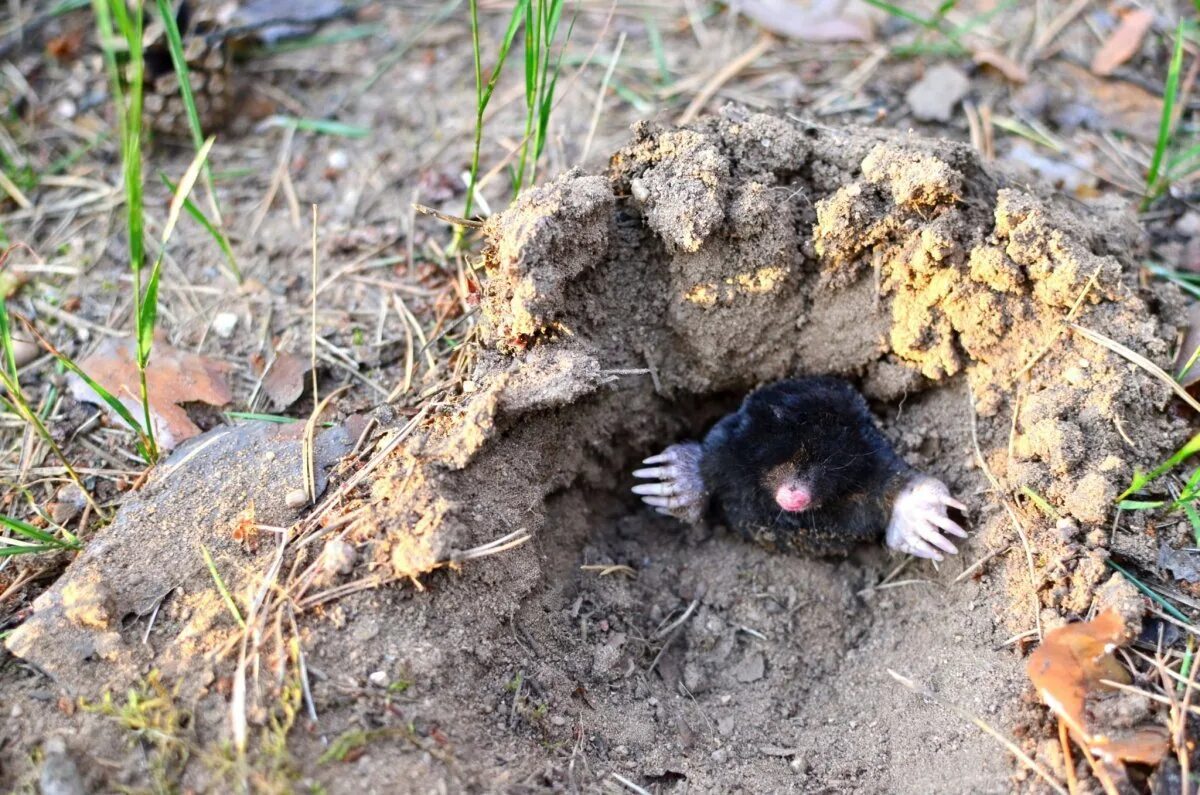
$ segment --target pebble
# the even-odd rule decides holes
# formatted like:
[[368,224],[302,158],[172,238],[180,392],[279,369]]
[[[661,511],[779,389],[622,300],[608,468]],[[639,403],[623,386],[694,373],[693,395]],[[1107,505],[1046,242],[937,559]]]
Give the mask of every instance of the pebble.
[[44,760],[39,775],[39,785],[42,795],[86,795],[87,791],[77,768],[68,753],[65,741],[60,737],[55,736],[48,739],[43,745]]
[[353,570],[356,561],[357,553],[352,545],[342,539],[334,538],[327,541],[323,549],[322,562],[323,567],[328,571],[343,575],[348,574]]
[[552,725],[560,727],[566,725],[567,719],[560,715],[551,716],[550,721]]
[[389,683],[389,677],[387,673],[381,669],[370,674],[368,678],[370,683],[378,687],[386,687]]
[[765,675],[765,660],[762,652],[751,652],[740,662],[734,670],[734,675],[737,681],[746,684],[757,681]]
[[292,509],[298,509],[302,508],[308,504],[308,497],[303,489],[296,489],[288,492],[285,497],[285,504]]
[[345,171],[349,165],[349,157],[345,151],[340,149],[335,149],[329,153],[327,160],[329,168],[335,171],[340,172]]
[[970,80],[962,70],[950,64],[940,64],[927,70],[924,76],[909,88],[905,98],[916,118],[923,121],[935,121],[948,122],[951,118],[955,107],[970,88]]
[[229,339],[235,330],[239,319],[237,314],[232,312],[219,312],[213,319],[212,324],[212,328],[215,334],[222,339]]

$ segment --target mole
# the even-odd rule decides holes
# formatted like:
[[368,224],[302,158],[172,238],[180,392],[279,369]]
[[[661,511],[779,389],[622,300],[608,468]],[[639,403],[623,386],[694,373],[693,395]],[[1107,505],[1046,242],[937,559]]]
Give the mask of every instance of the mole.
[[632,490],[657,511],[695,524],[707,517],[721,519],[742,536],[771,548],[819,556],[847,555],[856,545],[885,539],[889,547],[918,557],[943,560],[943,553],[958,554],[947,534],[965,539],[966,531],[948,515],[947,509],[967,510],[940,480],[916,471],[897,455],[876,426],[864,398],[845,380],[823,376],[783,380],[760,388],[748,395],[738,409],[720,419],[701,441],[676,444],[642,462],[650,466],[635,471],[633,476],[654,481],[637,485]]

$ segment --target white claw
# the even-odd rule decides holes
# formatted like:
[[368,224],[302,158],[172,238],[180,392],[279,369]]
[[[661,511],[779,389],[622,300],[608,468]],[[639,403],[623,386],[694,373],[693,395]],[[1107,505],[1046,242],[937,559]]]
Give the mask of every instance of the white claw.
[[656,483],[639,484],[633,487],[632,492],[639,495],[666,496],[672,496],[675,492],[675,486],[674,482],[668,481]]
[[902,552],[939,561],[943,559],[941,552],[957,555],[957,547],[942,533],[947,533],[965,539],[968,534],[946,514],[946,505],[965,511],[965,506],[953,498],[944,484],[933,478],[918,475],[908,483],[895,501],[886,536],[888,545]]
[[634,486],[632,491],[642,497],[643,501],[661,514],[673,516],[692,522],[699,521],[702,516],[707,496],[700,472],[701,446],[695,442],[671,446],[661,453],[644,459],[643,463],[650,466],[635,470],[632,474],[636,477],[659,482],[642,483]]
[[635,477],[651,479],[659,479],[664,480],[678,477],[677,468],[671,465],[660,467],[650,467],[636,470],[632,473]]
[[942,503],[965,513],[968,511],[967,506],[948,494],[941,497]]

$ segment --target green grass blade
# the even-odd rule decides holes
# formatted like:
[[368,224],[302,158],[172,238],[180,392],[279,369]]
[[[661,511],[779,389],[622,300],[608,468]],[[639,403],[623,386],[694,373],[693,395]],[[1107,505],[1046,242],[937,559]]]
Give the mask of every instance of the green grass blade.
[[1135,577],[1127,570],[1111,559],[1107,559],[1107,564],[1125,576],[1136,588],[1161,606],[1163,610],[1175,618],[1186,623],[1190,623],[1189,619],[1181,611],[1159,594],[1151,589]]
[[301,118],[283,115],[274,117],[272,123],[278,126],[293,126],[296,130],[339,137],[359,139],[368,137],[372,132],[370,128],[324,119]]
[[55,536],[16,518],[0,515],[0,525],[36,543],[59,547],[79,546],[66,544]]
[[[183,203],[184,210],[203,228],[207,231],[217,244],[226,258],[229,268],[237,283],[241,283],[242,275],[227,238],[208,218],[190,198],[186,198]],[[171,182],[167,176],[160,172],[160,178],[166,187],[174,193],[177,189],[177,185]]]
[[1165,187],[1160,185],[1161,176],[1160,172],[1166,152],[1171,140],[1174,123],[1174,110],[1179,88],[1179,82],[1182,65],[1184,37],[1184,24],[1182,20],[1177,27],[1174,48],[1165,83],[1163,105],[1155,147],[1146,182],[1146,195],[1142,204],[1142,210],[1146,209],[1151,201],[1158,196]]
[[[161,275],[162,255],[157,258],[148,280],[143,297],[143,308],[138,320],[136,356],[136,363],[143,376],[148,363],[151,351],[158,310],[158,292]],[[149,403],[143,394],[143,403]],[[148,417],[149,410],[147,404],[146,409]]]
[[645,18],[645,25],[648,42],[654,55],[656,65],[658,72],[658,83],[663,86],[671,82],[671,75],[668,67],[665,50],[661,33],[652,15],[648,13]]
[[3,543],[4,539],[0,539],[0,558],[10,557],[18,555],[61,551],[62,547],[49,545],[27,545],[21,544]]
[[289,424],[299,422],[297,418],[279,415],[250,412],[229,411],[224,413],[226,417],[232,420],[255,421],[261,421],[282,424]]
[[1160,476],[1191,456],[1200,451],[1200,432],[1191,438],[1184,446],[1165,461],[1149,473],[1135,473],[1131,485],[1118,497],[1118,501],[1123,500],[1132,493],[1141,489]]
[[868,4],[880,9],[893,16],[903,19],[927,29],[934,30],[936,26],[933,20],[925,18],[883,0],[865,0]]
[[[482,55],[480,43],[477,0],[470,0],[469,4],[471,21],[472,43],[476,85],[476,117],[471,164],[469,172],[467,193],[464,205],[463,217],[470,218],[474,207],[480,162],[484,115],[495,89],[517,33],[525,16],[529,0],[518,0],[511,13],[504,37],[497,55],[497,63],[485,85],[482,75]],[[456,228],[450,250],[455,251],[461,243],[466,229],[460,226]]]
[[[7,380],[11,380],[15,385],[18,379],[18,369],[16,361],[11,328],[11,323],[6,302],[0,296],[0,344],[4,349],[4,368]],[[6,251],[3,258],[6,259],[8,252]]]
[[204,139],[190,79],[190,70],[183,52],[183,45],[176,15],[169,0],[156,0],[158,11],[166,34],[167,46],[178,80],[180,93],[185,109],[194,146],[199,150]]
[[1194,540],[1197,546],[1200,546],[1200,514],[1191,502],[1185,502],[1182,507],[1192,527]]
[[1057,520],[1059,515],[1046,499],[1030,487],[1026,485],[1021,487],[1021,492],[1027,497],[1049,518]]
[[1154,501],[1122,500],[1117,503],[1117,507],[1123,510],[1148,510],[1158,508],[1166,505],[1166,501],[1162,500]]
[[226,586],[217,569],[214,561],[206,546],[201,544],[200,549],[209,572],[228,610],[236,621],[240,628],[245,629],[246,625],[239,609],[230,592]]
[[33,327],[28,321],[21,318],[26,328],[44,348],[60,362],[62,366],[82,379],[100,398],[111,409],[138,435],[137,449],[139,453],[148,463],[152,463],[151,452],[144,429],[125,405],[86,373],[69,357],[59,350]]
[[[201,146],[182,177],[170,203],[167,219],[163,229],[159,252],[146,285],[144,294],[137,297],[140,310],[137,314],[137,366],[143,374],[149,359],[158,313],[158,294],[163,260],[168,245],[188,196],[194,187],[215,139],[211,136]],[[149,409],[146,405],[147,427],[149,427]],[[142,402],[148,403],[145,394]],[[153,440],[152,432],[147,433]]]

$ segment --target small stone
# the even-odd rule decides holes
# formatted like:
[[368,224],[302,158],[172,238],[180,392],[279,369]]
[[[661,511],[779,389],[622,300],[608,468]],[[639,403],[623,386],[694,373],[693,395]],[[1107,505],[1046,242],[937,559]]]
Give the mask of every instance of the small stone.
[[1079,531],[1079,527],[1075,522],[1068,518],[1061,518],[1056,521],[1056,530],[1059,535],[1060,539],[1066,542],[1072,541]]
[[765,675],[765,660],[762,653],[757,651],[747,654],[734,670],[735,679],[744,684],[748,684],[757,681]]
[[724,764],[728,758],[728,751],[724,748],[713,751],[710,756],[712,760],[718,764]]
[[924,76],[910,87],[906,95],[906,100],[916,118],[923,121],[934,121],[947,122],[952,118],[953,110],[970,88],[970,81],[966,74],[953,65],[944,63],[927,70]]
[[76,103],[68,98],[63,98],[56,103],[54,110],[55,115],[62,119],[67,120],[74,119],[78,112]]
[[370,674],[368,678],[371,684],[381,688],[386,687],[389,683],[389,678],[387,673],[381,669]]
[[341,172],[346,170],[349,165],[349,157],[345,151],[340,149],[337,149],[330,152],[327,158],[327,162],[330,169],[336,172]]
[[296,510],[305,507],[308,503],[308,497],[303,489],[295,489],[287,493],[285,497],[285,504],[290,508]]
[[87,791],[75,763],[69,755],[65,741],[61,737],[55,736],[48,739],[42,746],[44,757],[38,781],[42,795],[86,795]]
[[649,197],[649,191],[644,182],[640,179],[633,179],[630,184],[631,193],[634,199],[639,203],[645,203]]
[[354,569],[357,555],[356,551],[352,545],[342,539],[334,538],[327,541],[324,547],[322,555],[322,566],[326,571],[343,575],[348,574]]
[[32,362],[40,356],[42,352],[40,346],[30,339],[26,338],[15,331],[12,335],[12,353],[17,367],[23,367]]
[[560,727],[566,725],[567,719],[560,715],[555,715],[550,717],[550,722],[552,725]]
[[222,339],[229,339],[235,330],[239,319],[237,314],[232,312],[220,312],[213,318],[212,325],[213,332]]

